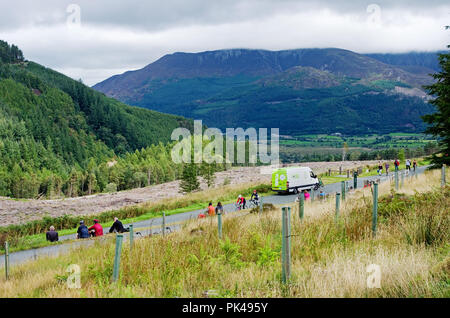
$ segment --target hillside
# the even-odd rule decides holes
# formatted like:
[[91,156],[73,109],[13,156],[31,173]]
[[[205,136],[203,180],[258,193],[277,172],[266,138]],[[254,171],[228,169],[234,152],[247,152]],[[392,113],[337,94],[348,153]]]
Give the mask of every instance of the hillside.
[[[3,55],[0,64],[0,196],[33,197],[40,195],[49,196],[63,192],[70,196],[101,191],[111,179],[103,165],[117,155],[123,156],[135,150],[170,141],[170,136],[173,129],[182,126],[191,127],[192,123],[184,118],[129,106],[107,97],[84,85],[52,70],[32,62],[24,61],[21,50],[2,41],[0,48],[9,55]],[[167,150],[163,146],[155,150],[148,150],[142,157],[151,152],[163,156]],[[134,183],[133,179],[129,178],[129,183]],[[103,167],[103,173],[98,172]]]
[[94,86],[96,90],[130,104],[196,119],[203,119],[206,125],[221,128],[240,126],[245,127],[280,127],[283,134],[326,133],[342,132],[350,134],[381,133],[396,131],[421,132],[425,128],[420,116],[432,112],[433,107],[426,103],[426,95],[421,86],[431,82],[431,78],[422,71],[413,73],[370,57],[345,50],[333,49],[306,49],[279,51],[251,50],[237,49],[195,53],[177,53],[165,56],[142,69],[114,76]]

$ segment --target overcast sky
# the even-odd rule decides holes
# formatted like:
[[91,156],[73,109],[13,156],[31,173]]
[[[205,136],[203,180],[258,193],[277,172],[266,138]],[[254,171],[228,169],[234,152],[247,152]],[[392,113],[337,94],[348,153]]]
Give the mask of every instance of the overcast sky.
[[429,0],[425,1],[356,1],[322,0],[317,1],[287,0],[125,0],[44,0],[40,1],[22,0],[8,1],[0,0],[0,39],[19,45],[27,58],[57,70],[76,79],[81,78],[87,85],[92,85],[113,75],[129,70],[141,68],[166,54],[177,52],[198,52],[208,50],[235,48],[255,48],[275,50],[283,49],[337,47],[364,53],[421,51],[443,50],[450,41],[450,30],[445,31],[444,26],[450,24],[450,1]]

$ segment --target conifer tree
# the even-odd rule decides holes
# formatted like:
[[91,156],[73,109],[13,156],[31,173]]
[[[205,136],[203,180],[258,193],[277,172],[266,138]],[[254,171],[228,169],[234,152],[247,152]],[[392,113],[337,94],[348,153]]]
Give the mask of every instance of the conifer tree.
[[435,113],[423,116],[423,120],[430,125],[425,132],[439,138],[439,150],[433,154],[431,158],[432,162],[435,166],[449,165],[450,163],[450,53],[449,53],[439,55],[439,62],[442,70],[438,73],[434,74],[433,78],[437,80],[434,84],[424,87],[428,90],[429,94],[436,98],[429,102],[435,106],[437,110]]
[[200,189],[200,185],[198,179],[198,168],[196,164],[192,162],[193,163],[184,164],[183,169],[182,177],[181,181],[180,186],[183,192],[185,192],[189,193],[197,190]]

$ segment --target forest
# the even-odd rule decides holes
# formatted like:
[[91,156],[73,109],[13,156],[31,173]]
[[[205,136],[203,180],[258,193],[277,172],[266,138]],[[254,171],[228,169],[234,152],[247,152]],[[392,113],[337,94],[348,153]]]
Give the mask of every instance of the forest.
[[192,128],[192,122],[185,118],[128,106],[95,91],[81,83],[35,63],[24,60],[22,53],[16,46],[10,46],[5,42],[1,42],[0,83],[0,196],[7,196],[17,198],[40,198],[70,197],[106,191],[121,190],[173,180],[179,177],[181,167],[175,167],[170,158],[170,136],[173,129],[180,127]]

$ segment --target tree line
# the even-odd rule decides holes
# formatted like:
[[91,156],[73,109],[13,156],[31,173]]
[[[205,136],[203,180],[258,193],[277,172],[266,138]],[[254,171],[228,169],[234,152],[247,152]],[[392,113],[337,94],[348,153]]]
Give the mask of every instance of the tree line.
[[24,61],[24,57],[22,51],[15,45],[14,44],[10,46],[8,42],[0,40],[0,62],[7,63],[17,63],[22,62]]

